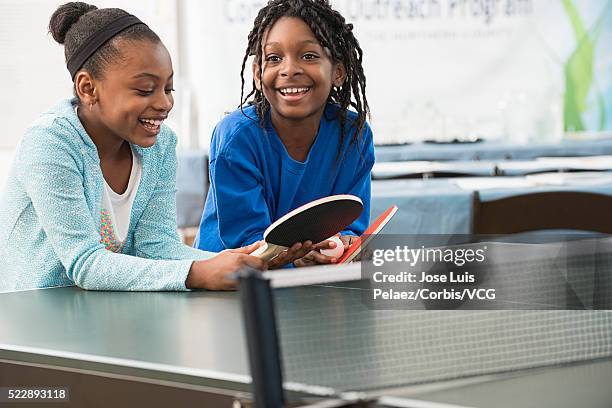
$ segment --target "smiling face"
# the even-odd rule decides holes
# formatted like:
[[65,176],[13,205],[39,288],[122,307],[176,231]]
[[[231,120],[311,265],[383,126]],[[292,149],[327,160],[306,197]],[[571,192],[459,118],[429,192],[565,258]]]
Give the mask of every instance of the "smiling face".
[[161,124],[167,117],[174,104],[172,93],[173,81],[173,72],[171,59],[167,50],[161,42],[141,41],[130,41],[117,39],[117,47],[125,58],[120,64],[110,64],[104,71],[103,78],[93,79],[85,72],[78,73],[75,79],[79,96],[84,105],[83,109],[88,110],[88,105],[93,102],[93,106],[87,116],[90,120],[97,140],[103,133],[105,138],[110,137],[124,140],[142,147],[150,147],[155,143]]
[[333,85],[338,86],[342,84],[345,75],[343,65],[332,61],[327,51],[320,44],[307,24],[301,19],[293,17],[281,17],[269,28],[264,36],[262,44],[262,72],[261,76],[258,64],[254,64],[253,71],[257,89],[261,91],[270,104],[273,120],[302,120],[313,117],[319,119],[323,111]]

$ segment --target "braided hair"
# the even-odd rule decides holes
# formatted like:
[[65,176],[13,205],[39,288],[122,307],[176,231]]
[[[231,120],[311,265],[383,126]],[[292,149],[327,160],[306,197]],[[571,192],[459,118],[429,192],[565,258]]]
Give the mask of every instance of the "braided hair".
[[[340,108],[337,114],[340,126],[340,146],[342,146],[345,135],[345,127],[347,120],[347,110],[349,106],[353,107],[357,113],[355,123],[348,124],[355,126],[355,132],[351,140],[351,144],[359,140],[365,125],[366,118],[370,112],[365,93],[366,80],[362,64],[363,53],[352,31],[353,25],[345,22],[344,17],[332,8],[328,0],[271,0],[259,12],[254,22],[254,26],[248,37],[248,43],[241,67],[241,99],[240,108],[244,115],[243,106],[248,103],[255,105],[257,115],[263,128],[265,116],[270,109],[270,105],[261,91],[256,88],[254,80],[250,92],[244,97],[245,81],[244,77],[245,67],[250,56],[254,56],[254,61],[259,67],[261,77],[263,73],[262,54],[262,41],[266,32],[280,17],[293,17],[302,19],[309,27],[322,47],[328,49],[334,62],[342,62],[346,70],[346,79],[340,87],[333,86],[327,102],[337,104]],[[253,95],[252,101],[247,100]]]

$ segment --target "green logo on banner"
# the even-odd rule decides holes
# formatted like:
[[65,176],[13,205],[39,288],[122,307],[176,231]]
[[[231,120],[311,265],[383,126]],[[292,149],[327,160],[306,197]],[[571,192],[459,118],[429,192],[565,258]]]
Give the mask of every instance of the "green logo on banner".
[[603,131],[606,126],[606,115],[605,98],[598,86],[594,73],[595,47],[603,26],[604,17],[612,2],[608,2],[591,29],[587,30],[581,19],[577,9],[572,0],[561,0],[571,23],[576,39],[576,47],[564,65],[565,83],[564,112],[564,123],[565,131],[575,132],[596,129],[586,129],[583,120],[583,114],[588,110],[593,109],[588,104],[587,98],[592,88],[595,93],[599,119],[598,130]]

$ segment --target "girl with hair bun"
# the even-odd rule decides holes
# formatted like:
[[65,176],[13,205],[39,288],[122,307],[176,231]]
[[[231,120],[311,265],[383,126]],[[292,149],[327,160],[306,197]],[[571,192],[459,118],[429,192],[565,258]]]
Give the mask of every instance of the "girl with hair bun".
[[67,68],[74,83],[74,97],[63,101],[39,117],[27,131],[19,146],[0,205],[0,291],[74,285],[87,289],[106,290],[185,290],[189,288],[232,289],[235,285],[227,276],[243,266],[265,269],[264,261],[249,255],[260,243],[218,254],[193,249],[182,244],[176,230],[175,207],[176,135],[163,123],[173,106],[173,70],[170,55],[158,36],[136,17],[116,8],[100,9],[82,2],[72,2],[60,6],[51,16],[49,30],[55,40],[64,45]]

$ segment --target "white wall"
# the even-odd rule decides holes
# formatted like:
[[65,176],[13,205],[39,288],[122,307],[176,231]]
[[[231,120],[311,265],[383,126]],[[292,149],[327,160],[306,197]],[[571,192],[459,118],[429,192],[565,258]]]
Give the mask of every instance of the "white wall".
[[0,150],[0,191],[2,191],[4,187],[10,166],[12,161],[12,157],[14,152],[12,149],[6,150]]
[[0,4],[0,15],[3,21],[0,27],[0,77],[2,78],[4,91],[0,93],[0,109],[4,131],[0,139],[0,149],[12,149],[18,142],[27,126],[41,113],[61,98],[71,95],[71,81],[64,64],[63,50],[47,32],[49,18],[59,2],[39,0],[3,0]]

